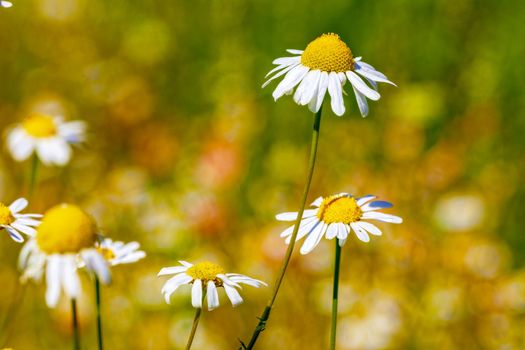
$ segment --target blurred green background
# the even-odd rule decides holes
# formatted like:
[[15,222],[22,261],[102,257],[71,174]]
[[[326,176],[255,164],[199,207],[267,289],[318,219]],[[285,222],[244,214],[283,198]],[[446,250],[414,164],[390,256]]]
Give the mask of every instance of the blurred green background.
[[[512,1],[294,1],[290,0],[164,1],[13,0],[14,7],[0,10],[0,127],[2,131],[34,110],[85,120],[89,125],[89,139],[66,168],[43,168],[36,200],[30,204],[32,212],[40,212],[61,201],[75,202],[94,215],[103,231],[114,239],[139,241],[149,257],[139,263],[114,268],[114,284],[103,290],[105,333],[107,349],[178,349],[184,347],[193,317],[188,289],[176,292],[171,306],[165,304],[159,291],[165,280],[155,277],[161,267],[175,265],[178,258],[194,262],[208,259],[222,264],[228,270],[273,282],[286,247],[278,235],[287,226],[273,219],[277,212],[297,210],[304,180],[313,114],[286,97],[274,103],[271,88],[259,89],[274,58],[284,56],[287,48],[303,49],[312,39],[325,32],[338,32],[354,53],[378,68],[400,87],[381,86],[382,100],[372,104],[369,118],[360,118],[353,96],[346,98],[347,113],[340,119],[325,108],[317,166],[310,198],[345,191],[359,195],[374,193],[397,204],[392,212],[405,218],[403,226],[381,225],[385,233],[366,244],[352,238],[343,249],[339,349],[525,349],[525,238],[523,234],[524,200],[524,111],[525,2]],[[268,326],[259,343],[259,349],[325,349],[328,341],[333,250],[326,241],[308,256],[295,255]],[[8,345],[16,349],[71,349],[69,303],[65,299],[55,311],[44,306],[44,286],[30,284],[12,319]],[[205,313],[193,349],[236,349],[238,338],[247,340],[272,289],[243,288],[244,304],[233,310],[221,294],[221,309]],[[9,307],[19,275],[15,263],[21,246],[0,233],[0,316]],[[8,203],[25,193],[29,162],[16,164],[4,148],[0,156],[0,201]],[[95,349],[93,286],[85,277],[80,311],[84,349]]]

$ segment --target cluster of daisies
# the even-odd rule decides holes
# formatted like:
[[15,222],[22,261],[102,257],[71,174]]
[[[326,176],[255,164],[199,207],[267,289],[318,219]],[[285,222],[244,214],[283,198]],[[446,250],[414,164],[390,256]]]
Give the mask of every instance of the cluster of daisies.
[[[107,284],[111,281],[110,266],[132,263],[146,257],[137,242],[125,243],[105,238],[98,229],[92,217],[74,204],[62,204],[52,207],[43,215],[22,213],[29,203],[21,197],[8,206],[0,203],[0,226],[15,242],[23,243],[25,236],[29,238],[20,252],[19,266],[23,272],[22,281],[30,280],[39,281],[45,276],[47,305],[54,307],[58,302],[62,293],[73,300],[80,295],[80,284],[78,271],[83,269],[95,275],[102,283]],[[345,83],[349,82],[356,98],[358,108],[362,116],[367,116],[369,109],[367,100],[379,100],[378,83],[394,84],[384,75],[359,57],[354,57],[348,46],[336,34],[325,34],[311,42],[304,50],[287,50],[294,56],[275,59],[273,63],[278,66],[268,73],[269,78],[263,87],[278,78],[283,77],[272,94],[276,100],[285,94],[293,94],[294,101],[300,105],[308,105],[311,111],[318,113],[328,92],[332,111],[339,116],[345,113],[343,97]],[[305,239],[300,252],[307,255],[319,244],[323,237],[329,240],[336,239],[342,247],[352,231],[360,241],[368,242],[371,235],[379,236],[383,231],[369,221],[380,221],[390,223],[402,223],[402,218],[379,211],[392,207],[390,203],[378,200],[373,196],[355,197],[346,193],[317,198],[302,214],[296,240]],[[23,161],[33,156],[45,165],[64,166],[71,160],[73,146],[84,141],[86,125],[80,121],[66,121],[60,117],[37,113],[29,116],[9,131],[7,138],[8,148],[15,161]],[[242,284],[254,287],[266,286],[265,282],[235,273],[228,273],[219,265],[209,262],[191,263],[180,260],[180,265],[162,268],[158,276],[171,276],[165,283],[161,291],[167,303],[176,290],[185,285],[191,287],[191,305],[200,310],[206,300],[209,311],[219,307],[219,288],[223,290],[233,306],[239,305],[243,300],[239,293]],[[279,221],[297,221],[298,212],[287,212],[276,215]],[[282,232],[281,236],[289,245],[295,226],[291,226]],[[8,2],[2,1],[2,6],[8,7]]]

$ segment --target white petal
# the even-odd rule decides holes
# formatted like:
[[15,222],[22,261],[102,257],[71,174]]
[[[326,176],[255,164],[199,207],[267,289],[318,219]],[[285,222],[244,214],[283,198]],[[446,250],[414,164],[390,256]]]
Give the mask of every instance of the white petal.
[[296,67],[300,64],[296,64],[285,67],[278,73],[276,74],[272,77],[267,80],[262,86],[262,88],[265,88],[269,83],[275,79],[276,79],[285,74],[291,70],[295,67]]
[[80,283],[79,278],[77,273],[77,269],[74,256],[67,256],[62,259],[62,284],[64,288],[66,295],[70,298],[76,298],[79,296],[80,288]]
[[236,287],[232,287],[226,284],[223,285],[223,286],[227,295],[231,302],[233,307],[235,307],[239,305],[243,302],[243,299],[235,288]]
[[321,224],[315,229],[314,229],[306,239],[300,250],[300,253],[304,255],[307,254],[313,250],[319,243],[324,234],[327,228],[326,224],[321,222]]
[[193,266],[194,265],[190,263],[182,260],[178,260],[180,261],[178,262],[184,266],[188,267],[188,268]]
[[363,117],[367,116],[369,112],[369,108],[368,103],[365,96],[361,93],[352,85],[353,90],[356,97],[356,99],[360,113]]
[[57,304],[59,300],[60,296],[61,286],[61,257],[58,255],[51,255],[48,259],[46,270],[46,303],[49,307],[54,308]]
[[20,198],[16,200],[9,206],[9,208],[12,214],[15,214],[21,211],[27,207],[28,203],[28,201],[24,198]]
[[180,273],[185,271],[189,268],[185,266],[174,266],[172,267],[168,267],[162,268],[158,274],[156,275],[159,276],[168,275]]
[[304,77],[308,72],[310,68],[303,66],[299,64],[299,65],[295,67],[288,72],[283,80],[282,80],[274,91],[272,95],[276,101],[280,97],[285,93],[293,89]]
[[301,59],[301,56],[295,56],[291,57],[282,57],[278,58],[273,61],[272,60],[272,64],[277,65],[282,65],[286,64],[287,65],[297,63],[299,63]]
[[17,127],[9,132],[7,139],[7,144],[11,154],[16,161],[22,161],[28,159],[34,151],[35,145],[33,138],[28,135],[21,127]]
[[81,257],[85,264],[88,271],[94,273],[100,281],[102,283],[106,285],[111,283],[111,273],[109,268],[108,263],[100,253],[94,248],[84,249],[81,253]]
[[32,237],[36,236],[36,231],[34,228],[21,224],[17,221],[16,221],[11,224],[11,227],[27,235]]
[[291,49],[287,49],[286,51],[292,54],[302,55],[303,51],[304,52],[303,50]]
[[200,279],[196,279],[193,283],[192,289],[191,292],[192,302],[192,306],[195,308],[202,308],[202,293],[203,291],[202,282]]
[[326,238],[330,240],[334,238],[338,235],[338,223],[332,223],[334,224],[329,224],[326,233]]
[[338,227],[337,238],[340,239],[344,240],[345,239],[348,237],[349,229],[346,225],[342,223],[338,223],[337,226]]
[[219,301],[217,289],[214,282],[212,281],[208,281],[207,286],[207,294],[208,310],[210,311],[218,307],[219,305]]
[[[296,221],[298,212],[284,212],[286,213],[281,213],[276,215],[276,219],[280,221]],[[306,218],[311,217],[317,214],[318,209],[308,209],[303,211],[303,213],[302,218]]]
[[180,274],[176,275],[168,280],[164,285],[161,291],[164,295],[166,303],[170,305],[170,297],[172,293],[182,285],[186,284],[192,281],[194,279],[184,273]]
[[358,206],[361,206],[366,203],[375,198],[377,197],[373,195],[367,195],[362,197],[361,197],[357,199],[357,202],[356,202]]
[[370,240],[370,238],[367,232],[360,227],[360,226],[355,223],[351,223],[350,225],[353,230],[358,238],[360,240],[364,242],[369,242]]
[[372,211],[368,212],[366,212],[362,215],[362,219],[372,219],[390,223],[394,223],[399,224],[403,222],[402,218],[399,217],[394,215],[388,214]]
[[380,94],[376,91],[369,87],[366,84],[357,74],[351,71],[347,71],[346,73],[349,80],[354,87],[368,98],[372,100],[379,100],[380,98]]
[[22,235],[15,229],[9,226],[5,226],[5,225],[3,226],[10,236],[15,242],[20,243],[24,242],[24,239]]
[[365,212],[370,211],[382,209],[385,209],[393,207],[392,203],[385,201],[374,201],[366,204],[361,207],[361,210]]
[[365,69],[356,69],[355,71],[359,74],[366,78],[375,82],[381,82],[390,84],[394,86],[398,86],[389,80],[382,74],[380,72],[367,70]]
[[334,72],[329,73],[328,91],[331,97],[331,105],[332,109],[336,115],[341,116],[344,114],[345,110],[342,93],[342,89],[340,81],[338,75]]
[[376,226],[370,223],[362,221],[359,221],[358,224],[360,227],[367,231],[371,234],[378,236],[380,236],[382,235],[382,231]]

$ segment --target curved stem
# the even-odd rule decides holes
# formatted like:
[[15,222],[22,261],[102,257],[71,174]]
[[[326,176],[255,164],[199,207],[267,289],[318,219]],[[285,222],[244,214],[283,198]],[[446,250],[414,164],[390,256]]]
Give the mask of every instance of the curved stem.
[[79,330],[77,312],[77,306],[76,299],[72,297],[71,302],[72,321],[73,341],[73,349],[76,350],[80,350],[80,343]]
[[103,344],[102,327],[101,306],[101,302],[100,283],[99,279],[95,275],[95,282],[96,306],[97,328],[97,334],[98,348],[99,350],[103,350]]
[[268,303],[260,317],[259,322],[254,331],[251,340],[247,346],[242,345],[242,348],[252,350],[260,334],[265,328],[266,323],[269,318],[271,310],[276,299],[279,289],[281,285],[294,249],[296,239],[305,207],[313,175],[315,164],[318,145],[322,108],[322,106],[315,115],[313,129],[307,177],[302,197],[299,211],[295,223],[290,242],[277,278],[271,297]]
[[335,350],[336,346],[336,337],[337,323],[338,301],[339,277],[340,268],[341,252],[341,247],[337,238],[336,237],[335,242],[336,247],[335,250],[334,277],[333,284],[333,294],[332,309],[331,326],[330,341],[330,345],[329,350]]
[[202,308],[197,308],[196,311],[195,315],[191,332],[189,336],[186,348],[186,350],[188,350],[190,349],[194,339],[197,328],[199,323],[202,310]]

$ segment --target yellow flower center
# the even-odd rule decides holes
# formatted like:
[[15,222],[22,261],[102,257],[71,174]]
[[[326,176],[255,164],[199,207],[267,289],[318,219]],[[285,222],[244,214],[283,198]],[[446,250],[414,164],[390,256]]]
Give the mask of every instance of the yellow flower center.
[[317,215],[318,218],[324,222],[329,224],[334,223],[340,223],[349,224],[360,220],[362,212],[355,199],[346,195],[334,195],[324,199],[319,208]]
[[114,259],[116,256],[112,250],[111,249],[98,247],[97,249],[99,253],[103,256],[106,261],[108,261]]
[[49,254],[58,253],[75,253],[84,248],[93,247],[96,241],[96,227],[94,221],[83,211],[75,205],[66,204],[62,204],[52,208],[46,212],[42,221],[37,230],[37,242],[40,249]]
[[225,270],[220,266],[216,264],[205,261],[207,262],[202,262],[194,265],[187,270],[185,273],[194,279],[198,279],[202,280],[204,284],[208,281],[213,281],[217,284],[221,284],[219,279],[217,277],[218,274],[224,274]]
[[37,138],[43,138],[53,136],[57,134],[57,128],[53,117],[47,115],[41,114],[32,114],[23,121],[22,125],[25,131],[30,135]]
[[0,203],[0,225],[9,225],[15,221],[15,219],[10,209],[2,203]]
[[354,69],[354,62],[352,53],[350,49],[340,38],[337,34],[331,33],[327,34],[324,34],[314,40],[308,44],[301,57],[301,64],[314,70],[319,70],[327,72],[345,72]]

